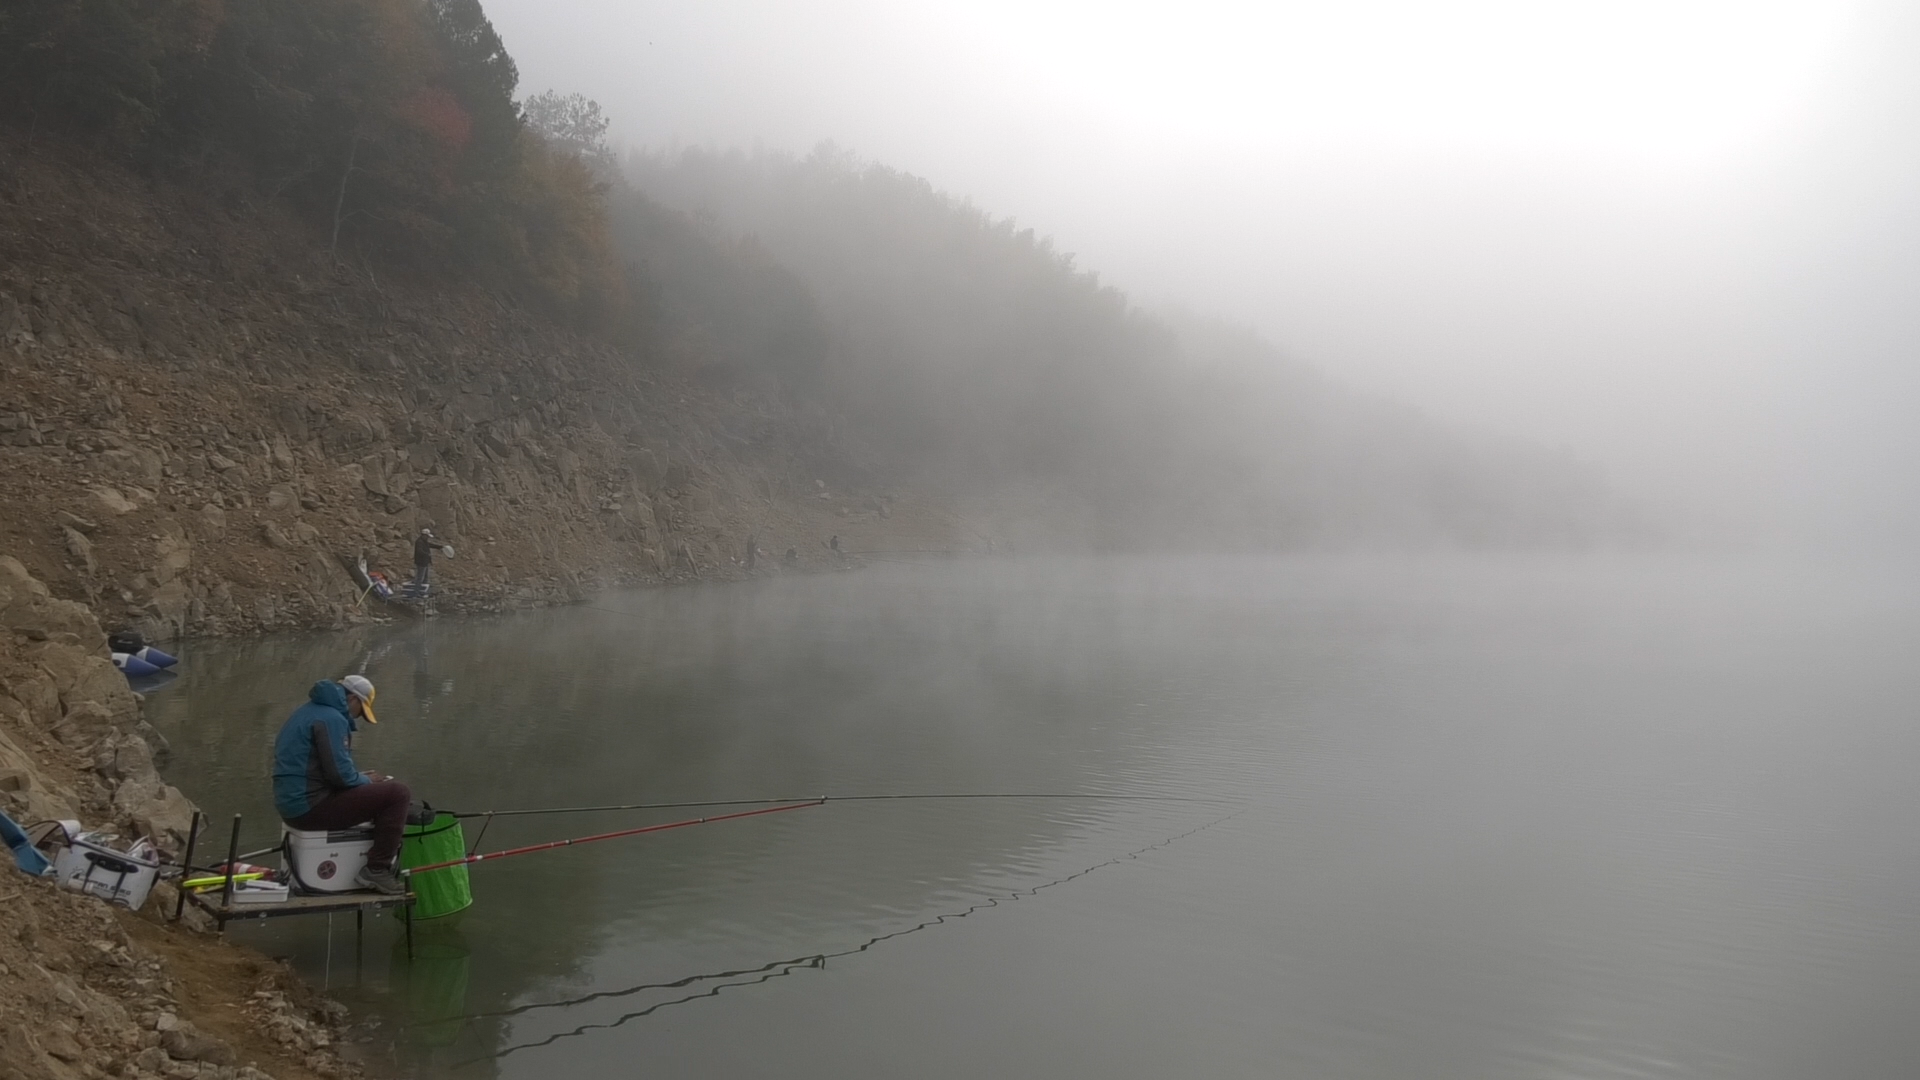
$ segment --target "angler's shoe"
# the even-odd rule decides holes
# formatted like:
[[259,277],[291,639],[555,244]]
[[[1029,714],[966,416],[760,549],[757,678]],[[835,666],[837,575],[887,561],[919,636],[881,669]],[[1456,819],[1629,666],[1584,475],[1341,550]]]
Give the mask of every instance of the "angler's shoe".
[[356,876],[355,885],[359,888],[375,891],[387,895],[403,895],[407,890],[395,869],[391,867],[381,870],[375,870],[370,867],[363,867]]

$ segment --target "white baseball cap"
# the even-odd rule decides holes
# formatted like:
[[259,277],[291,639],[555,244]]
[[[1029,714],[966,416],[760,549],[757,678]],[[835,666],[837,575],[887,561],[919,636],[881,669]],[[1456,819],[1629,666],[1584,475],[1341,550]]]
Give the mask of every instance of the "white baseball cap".
[[363,709],[363,714],[369,723],[377,723],[372,705],[376,695],[375,687],[368,679],[360,675],[349,675],[341,680],[341,685],[351,696],[361,701]]

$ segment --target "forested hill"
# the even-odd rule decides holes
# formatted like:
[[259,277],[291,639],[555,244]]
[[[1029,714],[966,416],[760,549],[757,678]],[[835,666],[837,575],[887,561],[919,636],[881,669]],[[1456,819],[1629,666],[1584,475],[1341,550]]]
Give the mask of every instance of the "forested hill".
[[[466,358],[421,355],[430,396],[455,376],[469,384],[498,381],[477,357],[526,353],[526,335],[482,341],[492,330],[474,323],[474,300],[590,342],[626,372],[606,385],[683,379],[715,407],[740,411],[706,426],[786,448],[756,475],[829,480],[837,489],[934,491],[1047,519],[1035,534],[1108,550],[1353,544],[1561,545],[1607,540],[1634,531],[1596,473],[1557,454],[1448,429],[1404,408],[1343,391],[1245,332],[1145,314],[1034,233],[937,191],[929,182],[825,148],[804,157],[693,152],[614,161],[593,102],[559,93],[528,94],[478,0],[12,0],[0,8],[0,120],[9,146],[59,148],[144,178],[155,205],[133,214],[168,221],[168,250],[150,252],[209,276],[202,297],[144,304],[157,325],[177,325],[219,308],[223,288],[245,286],[264,306],[276,280],[308,300],[316,287],[361,298],[331,302],[327,317],[394,311],[400,290],[415,311],[434,295],[459,296],[462,313],[433,318],[470,340]],[[18,232],[9,291],[24,313],[74,278],[79,294],[128,295],[126,285],[77,287],[92,269],[111,276],[138,252],[90,223],[51,239]],[[631,444],[673,441],[632,418],[662,408],[660,397],[638,410],[610,389],[581,389],[601,413],[626,411],[626,420],[593,422]],[[391,329],[371,314],[359,331],[340,323],[340,352]],[[246,346],[225,346],[223,362],[243,374],[263,362]],[[806,432],[768,430],[768,416],[808,417]],[[655,567],[683,537],[652,536]]]
[[[1100,544],[1118,547],[1279,547],[1357,542],[1373,544],[1558,545],[1610,541],[1646,532],[1595,470],[1562,453],[1442,426],[1409,407],[1348,391],[1248,332],[1190,317],[1151,317],[1039,234],[939,191],[927,181],[825,146],[804,157],[701,151],[633,155],[625,170],[632,189],[614,193],[612,214],[623,251],[644,257],[659,251],[643,226],[666,204],[705,224],[707,234],[795,271],[820,301],[817,320],[794,320],[795,340],[816,341],[819,321],[831,328],[820,384],[903,469],[937,482],[990,489],[1041,484],[1059,501],[1080,503]],[[698,296],[704,283],[675,277],[672,259],[653,260],[670,290]],[[800,350],[776,348],[738,362],[790,366]]]

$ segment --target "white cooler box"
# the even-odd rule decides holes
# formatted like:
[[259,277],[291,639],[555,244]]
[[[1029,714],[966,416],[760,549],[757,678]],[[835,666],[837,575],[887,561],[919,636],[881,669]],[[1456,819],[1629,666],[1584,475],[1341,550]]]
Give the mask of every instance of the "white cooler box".
[[333,893],[353,891],[360,887],[355,883],[360,871],[364,869],[373,840],[373,830],[369,825],[353,829],[325,831],[286,830],[285,848],[288,868],[296,888],[306,892]]
[[151,843],[141,839],[125,851],[116,850],[107,843],[111,838],[67,828],[63,822],[64,842],[54,860],[53,875],[63,887],[90,894],[137,911],[143,906],[157,878],[159,859]]

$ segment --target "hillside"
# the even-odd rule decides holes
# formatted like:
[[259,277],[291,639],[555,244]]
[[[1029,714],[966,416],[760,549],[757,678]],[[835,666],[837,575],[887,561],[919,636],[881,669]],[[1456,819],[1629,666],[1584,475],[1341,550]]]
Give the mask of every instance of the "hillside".
[[1149,314],[1037,233],[941,191],[926,181],[826,145],[807,155],[701,151],[634,155],[625,166],[632,185],[611,196],[615,241],[631,256],[653,250],[631,223],[657,217],[662,203],[708,225],[715,244],[736,243],[789,268],[817,297],[815,319],[834,330],[820,382],[826,395],[916,484],[977,495],[1039,488],[1076,507],[1083,542],[1107,550],[1269,550],[1332,545],[1507,547],[1590,545],[1646,536],[1648,529],[1593,469],[1567,455],[1437,423],[1413,408],[1350,391],[1249,332],[1191,317]]
[[457,547],[437,569],[449,609],[486,610],[582,597],[597,586],[849,565],[841,549],[1209,551],[1341,546],[1568,546],[1610,542],[1647,532],[1594,471],[1567,456],[1447,428],[1405,407],[1355,394],[1233,327],[1149,314],[1041,237],[910,176],[827,146],[805,157],[696,151],[613,160],[599,106],[576,95],[521,95],[516,67],[477,0],[277,0],[253,5],[25,0],[0,11],[0,523],[0,541],[57,591],[154,637],[340,623],[367,614],[341,563],[364,556],[397,578],[410,572],[409,537],[429,525]]
[[339,558],[363,554],[395,575],[410,572],[409,537],[428,523],[456,545],[456,558],[436,564],[450,603],[471,611],[568,600],[604,585],[744,575],[747,537],[756,536],[765,574],[793,547],[800,568],[838,565],[824,542],[841,533],[848,549],[949,547],[959,528],[951,519],[874,483],[871,463],[821,406],[678,367],[671,357],[640,364],[633,350],[563,328],[479,285],[419,274],[377,278],[330,261],[315,229],[283,206],[240,190],[201,192],[144,178],[86,149],[42,136],[30,153],[16,131],[0,145],[0,411],[0,543],[60,595],[89,602],[110,626],[130,622],[155,637],[342,623],[362,613]]

